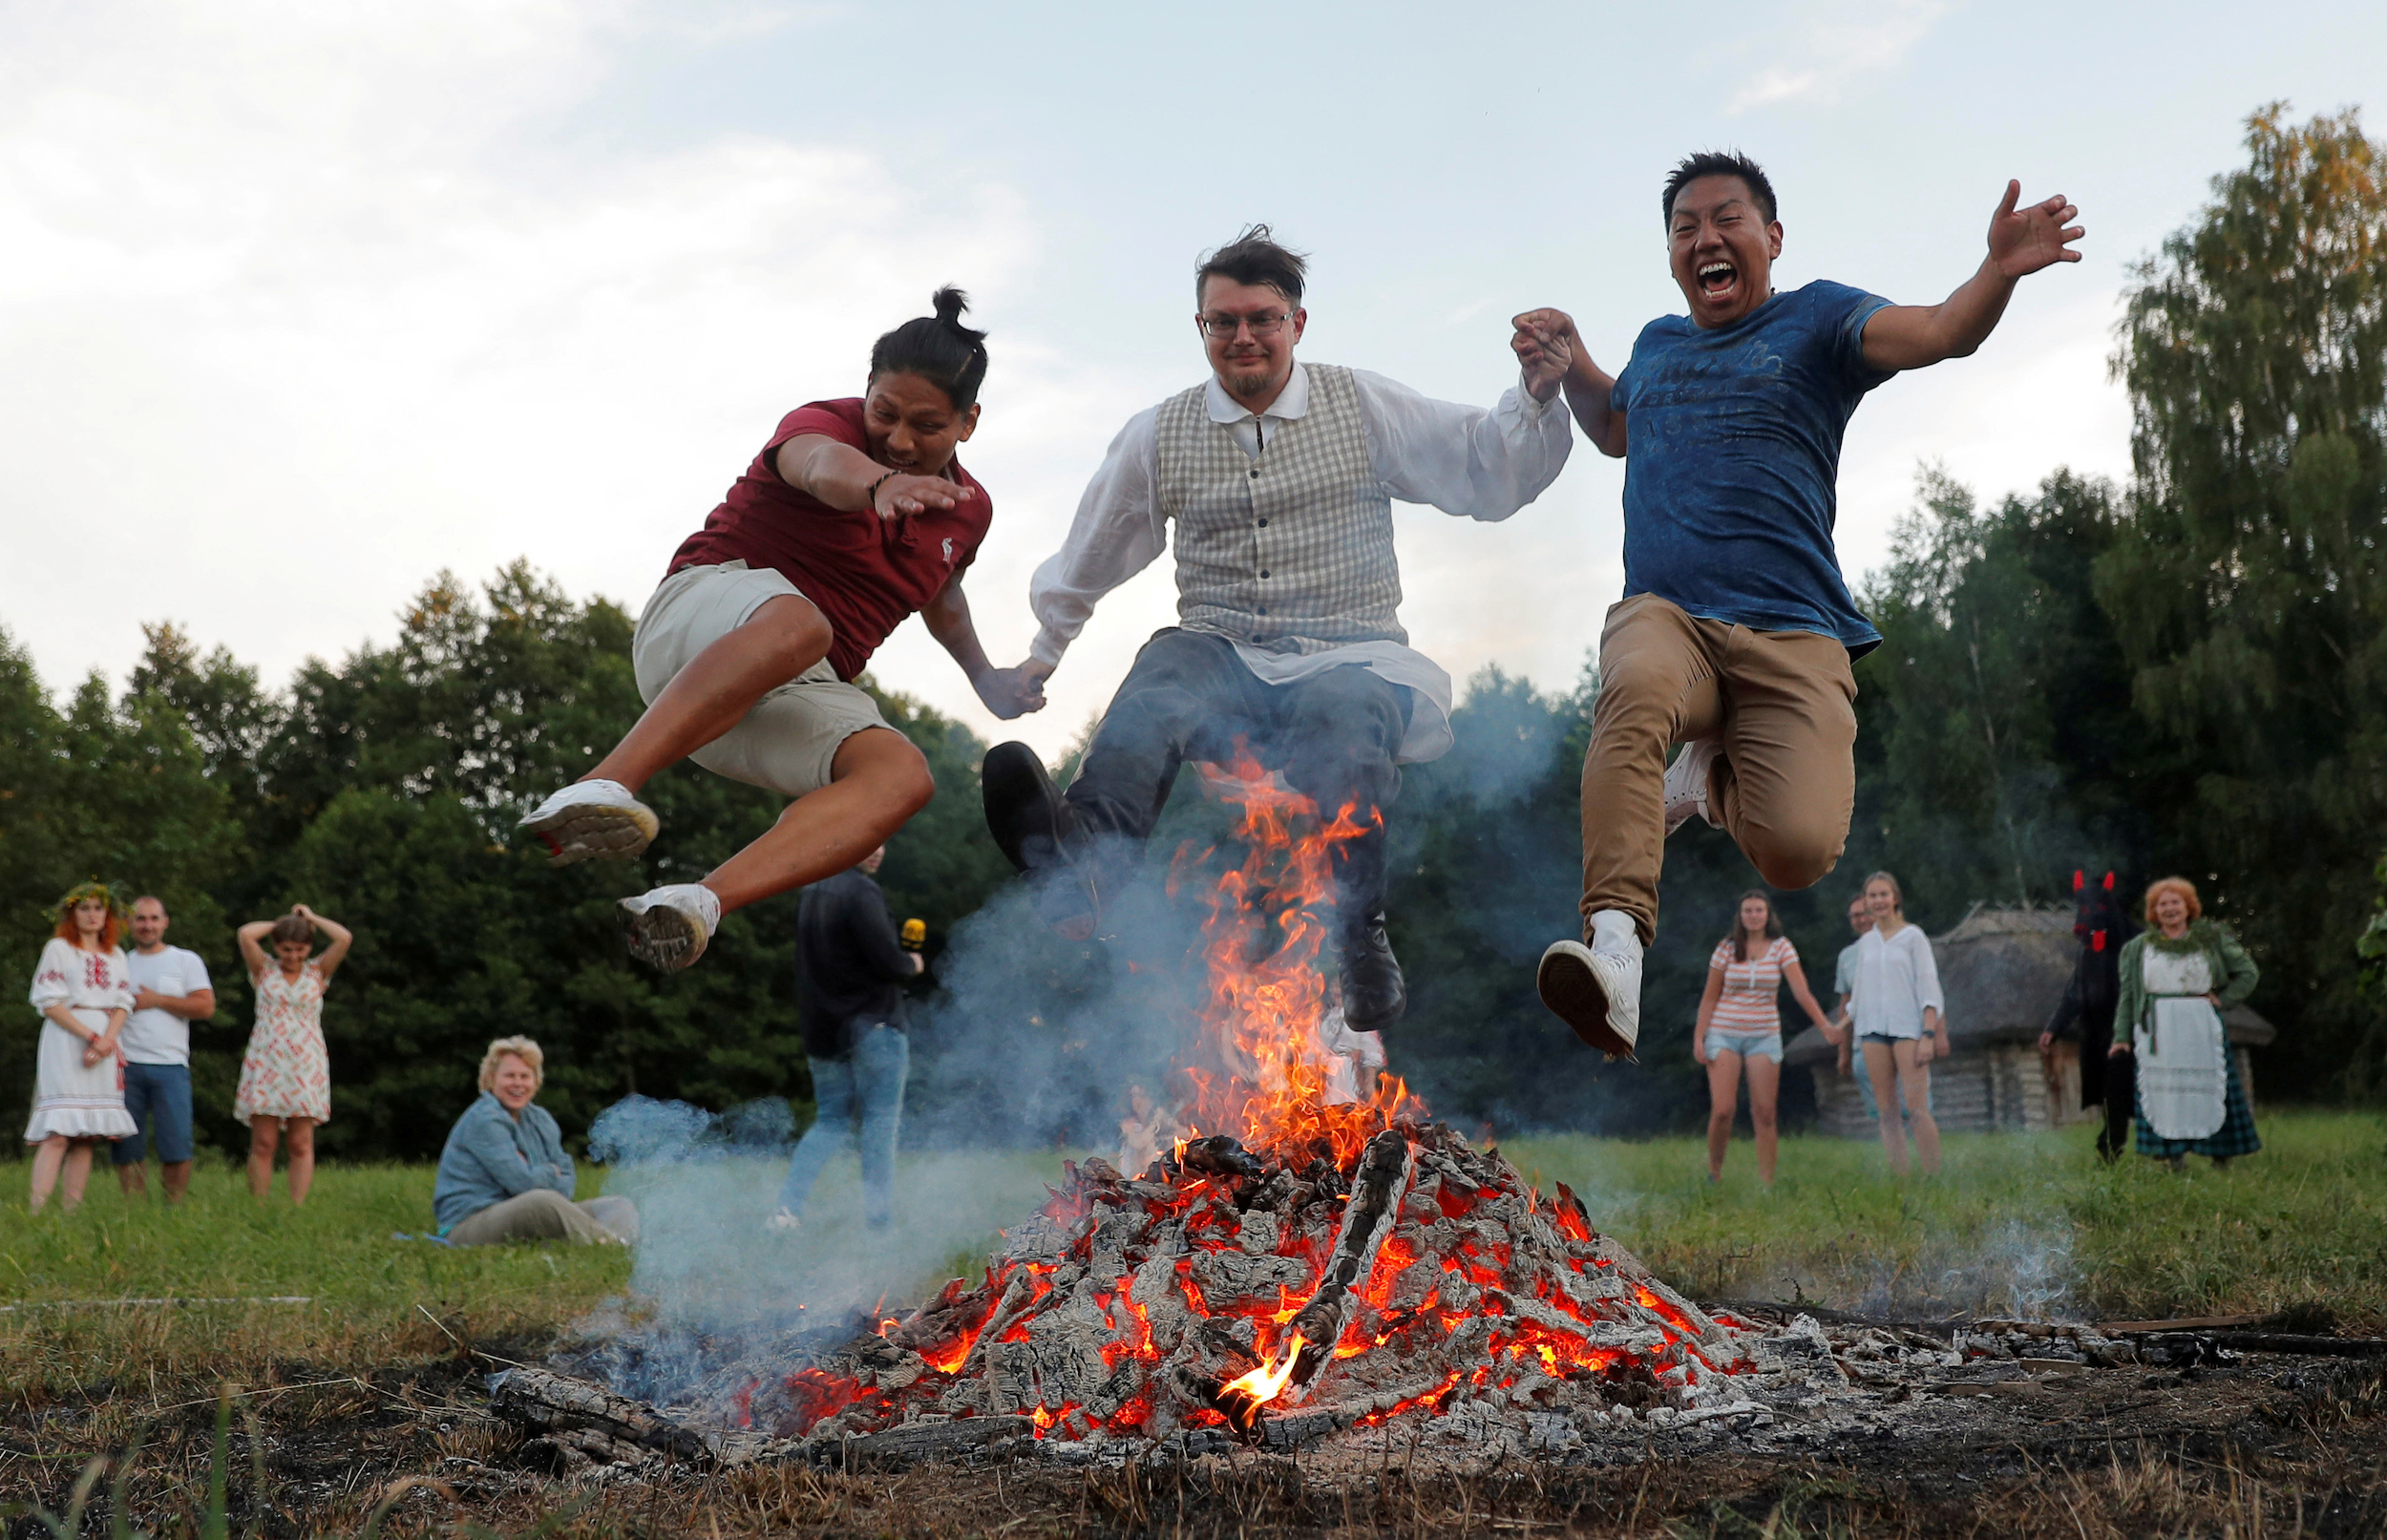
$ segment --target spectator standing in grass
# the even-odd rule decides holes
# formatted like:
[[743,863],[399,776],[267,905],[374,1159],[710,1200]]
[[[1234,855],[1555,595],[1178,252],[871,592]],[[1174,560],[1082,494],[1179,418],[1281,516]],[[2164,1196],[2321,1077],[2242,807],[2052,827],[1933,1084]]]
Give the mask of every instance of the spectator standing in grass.
[[[1838,1073],[1845,1079],[1854,1076],[1867,1118],[1878,1119],[1879,1109],[1869,1075],[1852,1068],[1857,1039],[1851,1024],[1849,1002],[1854,986],[1859,942],[1872,928],[1872,918],[1862,891],[1850,900],[1848,914],[1854,939],[1838,954],[1833,990],[1837,1000],[1833,1021],[1837,1027]],[[1825,1028],[1827,1039],[1835,1036],[1829,1027]]]
[[2058,1038],[2078,1040],[2082,1108],[2102,1105],[2105,1118],[2095,1144],[2101,1158],[2110,1165],[2126,1150],[2135,1106],[2135,1063],[2127,1029],[2115,1032],[2121,979],[2119,958],[2123,945],[2138,933],[2115,890],[2116,875],[2108,870],[2100,883],[2090,883],[2083,870],[2073,874],[2078,916],[2074,929],[2081,943],[2071,981],[2038,1042],[2043,1055],[2049,1053]]
[[[1942,992],[1928,938],[1902,915],[1902,891],[1893,875],[1878,871],[1868,877],[1863,891],[1874,926],[1859,942],[1850,1013],[1878,1108],[1877,1119],[1889,1165],[1895,1175],[1907,1175],[1906,1130],[1911,1123],[1924,1172],[1936,1175],[1940,1163],[1939,1135],[1930,1106],[1929,1062],[1948,1050]],[[1895,1116],[1902,1096],[1907,1118]]]
[[1766,894],[1752,889],[1738,903],[1733,933],[1719,943],[1712,957],[1694,1031],[1693,1058],[1706,1068],[1712,1101],[1708,1133],[1708,1176],[1711,1183],[1721,1178],[1745,1066],[1760,1180],[1770,1187],[1775,1175],[1778,1143],[1776,1112],[1784,1049],[1777,995],[1785,981],[1811,1021],[1829,1037],[1832,1027],[1805,981],[1803,969]]
[[437,1168],[433,1204],[439,1234],[455,1246],[475,1246],[530,1239],[566,1239],[581,1244],[627,1244],[638,1237],[638,1213],[627,1197],[602,1196],[574,1203],[576,1173],[554,1117],[533,1102],[543,1080],[543,1052],[534,1039],[511,1035],[491,1042],[478,1069],[479,1096],[452,1128]]
[[2227,928],[2204,918],[2194,883],[2174,875],[2150,884],[2144,904],[2148,930],[2125,942],[2119,958],[2120,983],[2116,1025],[2131,1030],[2137,1068],[2138,1150],[2180,1171],[2190,1152],[2211,1157],[2216,1169],[2261,1149],[2234,1055],[2229,1050],[2220,1013],[2245,1002],[2259,981],[2259,969]]
[[121,1038],[125,1105],[136,1131],[113,1144],[112,1157],[124,1193],[146,1196],[145,1147],[154,1134],[166,1202],[180,1202],[190,1182],[194,1151],[190,1061],[190,1023],[214,1015],[217,1002],[204,961],[194,953],[163,942],[170,919],[160,898],[148,895],[135,899],[130,918],[136,947],[127,960],[135,1002]]
[[38,1049],[35,1099],[24,1138],[33,1148],[29,1209],[40,1213],[63,1179],[62,1206],[70,1212],[79,1206],[86,1189],[95,1144],[132,1132],[135,1125],[125,1108],[119,1054],[121,1033],[134,1000],[116,900],[107,887],[94,881],[74,888],[59,901],[57,924],[38,961],[29,1000],[44,1018]]
[[796,1230],[812,1189],[829,1161],[851,1140],[858,1144],[866,1221],[876,1230],[892,1224],[895,1163],[909,1055],[902,984],[924,969],[922,955],[904,949],[879,887],[871,879],[886,854],[881,845],[850,870],[805,888],[799,902],[797,932],[800,1024],[814,1092],[815,1117],[793,1152],[771,1229]]
[[[268,1195],[275,1153],[286,1129],[288,1188],[293,1206],[303,1205],[311,1183],[314,1165],[313,1131],[329,1114],[328,1057],[321,1026],[322,1001],[329,981],[350,948],[352,934],[300,904],[280,919],[246,922],[236,935],[255,993],[256,1015],[236,1094],[235,1116],[252,1130],[248,1173],[251,1193],[262,1202]],[[309,958],[318,929],[330,939],[322,955]],[[269,937],[273,954],[270,960],[260,943]]]

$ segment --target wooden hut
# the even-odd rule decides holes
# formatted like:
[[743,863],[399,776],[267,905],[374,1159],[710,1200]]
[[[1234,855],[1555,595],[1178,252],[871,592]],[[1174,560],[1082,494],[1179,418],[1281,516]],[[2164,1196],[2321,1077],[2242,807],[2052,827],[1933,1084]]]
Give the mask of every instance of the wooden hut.
[[[1932,943],[1946,1000],[1951,1052],[1933,1065],[1933,1112],[1943,1132],[2051,1129],[2096,1118],[2100,1112],[2080,1108],[2078,1044],[2061,1041],[2043,1056],[2037,1041],[2056,1010],[2071,976],[2078,949],[2070,908],[1979,908]],[[1876,1131],[1855,1082],[1837,1074],[1837,1050],[1811,1025],[1785,1045],[1785,1067],[1807,1066],[1813,1077],[1819,1127],[1826,1132],[1870,1139]],[[2270,1044],[2276,1030],[2253,1010],[2241,1005],[2224,1019],[2250,1101],[2254,1086],[2249,1047]]]

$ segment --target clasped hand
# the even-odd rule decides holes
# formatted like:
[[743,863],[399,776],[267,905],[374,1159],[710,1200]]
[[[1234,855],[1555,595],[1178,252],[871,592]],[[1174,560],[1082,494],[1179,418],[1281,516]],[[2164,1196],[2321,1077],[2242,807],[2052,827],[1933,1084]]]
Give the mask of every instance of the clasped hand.
[[1031,659],[1010,668],[989,668],[973,678],[972,683],[983,705],[1000,720],[1010,720],[1042,709],[1045,706],[1044,683],[1052,671],[1052,665]]
[[1513,332],[1511,346],[1523,368],[1526,389],[1538,401],[1551,401],[1574,365],[1577,342],[1574,322],[1565,312],[1546,307],[1526,312],[1512,318]]

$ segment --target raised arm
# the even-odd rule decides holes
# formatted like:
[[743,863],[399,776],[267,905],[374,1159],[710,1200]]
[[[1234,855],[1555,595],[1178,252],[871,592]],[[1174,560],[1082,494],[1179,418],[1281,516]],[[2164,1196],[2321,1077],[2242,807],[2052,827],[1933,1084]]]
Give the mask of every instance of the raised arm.
[[273,964],[260,944],[261,939],[270,932],[275,920],[254,920],[238,927],[236,938],[243,961],[253,981],[261,978]]
[[1974,353],[1996,325],[2019,279],[2060,262],[2080,262],[2081,254],[2070,246],[2083,236],[2083,228],[2064,224],[2079,212],[2061,194],[2018,210],[2020,183],[2012,179],[1989,227],[1987,254],[1977,271],[1939,305],[1924,306],[1887,306],[1868,319],[1862,337],[1865,362],[1876,369],[1910,369]]
[[1563,355],[1566,361],[1561,382],[1571,412],[1594,446],[1610,458],[1622,458],[1626,453],[1625,414],[1611,408],[1616,380],[1595,363],[1569,315],[1552,307],[1525,312],[1512,320],[1517,331],[1511,345],[1523,361],[1531,355]]
[[320,977],[327,983],[349,951],[353,939],[352,934],[346,928],[316,914],[304,904],[293,906],[293,914],[306,920],[328,938],[328,945],[314,960]]
[[781,445],[771,463],[786,484],[839,510],[851,512],[868,507],[888,520],[934,510],[949,510],[976,497],[975,490],[940,477],[893,472],[849,445],[821,434],[800,434]]

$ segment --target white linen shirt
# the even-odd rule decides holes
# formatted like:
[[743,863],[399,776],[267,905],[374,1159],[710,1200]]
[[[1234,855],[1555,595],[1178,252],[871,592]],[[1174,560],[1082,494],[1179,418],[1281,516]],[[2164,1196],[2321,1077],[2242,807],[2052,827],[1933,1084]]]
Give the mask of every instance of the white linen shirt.
[[[1431,399],[1382,375],[1352,369],[1372,470],[1392,499],[1433,506],[1447,514],[1487,521],[1504,520],[1540,495],[1562,470],[1573,442],[1569,415],[1557,399],[1540,403],[1520,386],[1506,391],[1490,411]],[[1157,405],[1130,418],[1088,484],[1062,550],[1039,566],[1030,583],[1030,607],[1040,626],[1029,656],[1055,666],[1101,598],[1147,567],[1167,548],[1167,521],[1158,512]],[[1438,758],[1451,747],[1452,685],[1447,670],[1398,642],[1375,641],[1302,654],[1274,652],[1237,642],[1236,653],[1260,681],[1280,686],[1344,665],[1358,665],[1416,695],[1408,731],[1395,758],[1408,764]],[[1276,423],[1300,419],[1308,409],[1309,374],[1298,361],[1278,397],[1257,415],[1235,400],[1214,375],[1204,396],[1211,420],[1226,426],[1247,456],[1257,459]]]
[[1878,928],[1859,939],[1850,1011],[1858,1035],[1919,1040],[1923,1031],[1923,1011],[1928,1008],[1939,1011],[1945,1025],[1945,1006],[1933,950],[1921,927],[1908,922],[1893,937],[1886,938]]

